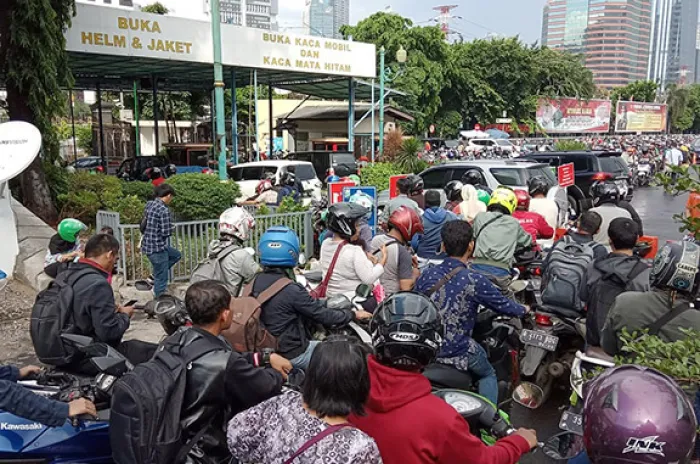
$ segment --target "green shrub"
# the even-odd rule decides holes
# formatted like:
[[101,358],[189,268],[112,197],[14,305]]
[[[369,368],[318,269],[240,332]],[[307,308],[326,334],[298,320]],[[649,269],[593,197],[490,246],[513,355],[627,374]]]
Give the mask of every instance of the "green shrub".
[[428,164],[418,158],[418,154],[422,147],[421,142],[412,137],[413,138],[404,139],[398,154],[395,159],[396,166],[405,174],[412,173],[418,173],[422,171],[421,168]]
[[390,176],[404,174],[394,163],[376,163],[362,169],[361,174],[362,186],[375,186],[378,192],[389,189],[389,180]]
[[584,151],[588,148],[586,144],[582,142],[573,140],[560,140],[555,143],[555,151]]
[[139,224],[143,215],[145,208],[145,202],[141,199],[134,195],[129,195],[120,198],[111,204],[109,209],[120,214],[120,222],[123,224]]
[[90,225],[94,225],[96,214],[99,209],[105,209],[112,210],[114,205],[122,198],[122,190],[120,182],[116,177],[102,174],[93,174],[82,172],[68,175],[68,186],[67,193],[58,195],[58,202],[62,205],[61,212],[61,217],[72,217],[80,220]]
[[78,148],[83,149],[88,156],[92,155],[93,132],[91,124],[82,124],[80,125],[76,125],[75,129]]
[[285,213],[303,212],[309,209],[301,203],[296,202],[293,197],[287,195],[282,201],[275,212],[280,214]]
[[216,176],[204,174],[192,174],[175,175],[167,181],[175,189],[176,193],[171,205],[178,219],[187,221],[192,220],[204,220],[218,218],[223,211],[235,204],[235,200],[241,195],[237,184],[231,181],[221,182]]
[[132,181],[130,182],[125,181],[121,181],[123,196],[134,196],[143,201],[146,202],[154,198],[154,186],[149,182]]

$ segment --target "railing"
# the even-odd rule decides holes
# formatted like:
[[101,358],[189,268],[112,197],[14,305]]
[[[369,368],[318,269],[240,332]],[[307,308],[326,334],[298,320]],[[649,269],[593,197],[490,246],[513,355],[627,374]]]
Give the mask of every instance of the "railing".
[[[176,222],[174,232],[171,238],[171,245],[181,251],[182,259],[171,271],[171,281],[187,281],[195,267],[206,258],[209,244],[218,237],[218,220]],[[119,273],[128,285],[152,275],[150,263],[146,255],[142,253],[140,248],[141,234],[139,224],[120,224],[119,213],[99,211],[97,215],[97,228],[108,226],[112,227],[120,244],[120,253],[118,267]],[[262,216],[255,216],[256,225],[246,245],[256,249],[263,232],[273,226],[286,226],[296,232],[307,255],[313,250],[313,230],[310,212],[274,214]]]

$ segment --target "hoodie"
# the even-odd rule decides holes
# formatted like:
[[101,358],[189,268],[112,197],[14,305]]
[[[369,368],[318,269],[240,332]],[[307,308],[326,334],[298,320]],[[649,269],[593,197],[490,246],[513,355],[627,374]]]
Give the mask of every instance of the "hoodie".
[[350,422],[376,440],[384,464],[417,464],[421,463],[462,464],[515,464],[530,448],[526,440],[518,435],[502,439],[492,446],[487,446],[478,438],[470,433],[468,423],[447,403],[432,394],[430,382],[421,373],[402,371],[385,366],[376,361],[375,356],[369,356],[368,363],[371,385],[370,395],[365,407],[365,416],[350,416]]
[[414,243],[412,244],[418,256],[425,259],[432,259],[442,255],[440,249],[442,240],[441,235],[442,226],[447,222],[459,219],[455,214],[440,207],[434,207],[425,210],[422,220],[424,228],[424,233],[419,235],[414,236]]
[[615,253],[611,253],[606,256],[595,260],[588,267],[581,292],[581,299],[587,303],[586,332],[586,339],[588,344],[594,346],[601,346],[600,334],[608,314],[618,295],[624,292],[634,291],[647,292],[650,287],[649,279],[651,268],[649,264],[639,257]]

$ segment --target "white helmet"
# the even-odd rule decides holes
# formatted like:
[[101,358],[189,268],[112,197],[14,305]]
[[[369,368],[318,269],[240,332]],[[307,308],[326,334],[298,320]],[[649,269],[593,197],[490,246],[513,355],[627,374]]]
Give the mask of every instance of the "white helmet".
[[358,191],[349,198],[349,202],[357,204],[367,209],[371,212],[374,207],[374,201],[372,197],[366,193],[361,191]]
[[250,230],[255,227],[255,220],[251,214],[241,207],[232,207],[223,212],[220,218],[219,227],[219,231],[221,234],[230,235],[235,237],[242,241],[247,241],[250,236]]

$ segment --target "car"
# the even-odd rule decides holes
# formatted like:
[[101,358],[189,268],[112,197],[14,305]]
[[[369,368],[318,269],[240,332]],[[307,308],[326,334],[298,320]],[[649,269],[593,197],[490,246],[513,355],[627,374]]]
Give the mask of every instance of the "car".
[[328,169],[332,167],[338,177],[346,177],[353,174],[358,174],[358,167],[354,155],[349,152],[331,152],[313,151],[311,152],[294,152],[289,154],[287,159],[310,162],[314,167],[317,177],[325,181]]
[[569,194],[580,204],[580,208],[587,209],[592,206],[591,197],[591,188],[594,183],[603,180],[614,180],[620,189],[623,197],[629,201],[632,199],[634,191],[632,174],[620,151],[582,151],[562,152],[552,151],[554,152],[530,153],[525,156],[528,160],[549,164],[554,170],[564,164],[573,163],[575,172],[575,188],[569,188]]
[[143,181],[148,182],[149,180],[145,172],[147,169],[155,167],[163,168],[169,164],[169,162],[167,158],[163,156],[141,156],[139,157],[127,158],[122,162],[117,171],[117,177],[130,181]]
[[67,167],[68,170],[77,171],[83,171],[95,169],[102,165],[102,161],[101,157],[97,156],[89,156],[80,158],[70,163]]
[[256,188],[260,181],[268,175],[274,176],[275,182],[278,183],[282,174],[286,172],[289,166],[294,166],[296,176],[301,180],[304,187],[305,192],[311,192],[311,197],[320,198],[322,183],[318,178],[313,166],[310,162],[300,161],[284,161],[270,160],[245,163],[232,167],[228,170],[230,178],[236,182],[239,186],[243,200],[256,195]]
[[467,150],[473,152],[480,152],[486,149],[490,149],[494,150],[498,147],[503,151],[515,156],[517,156],[519,152],[518,148],[506,139],[495,139],[485,138],[481,139],[475,138],[467,140]]

